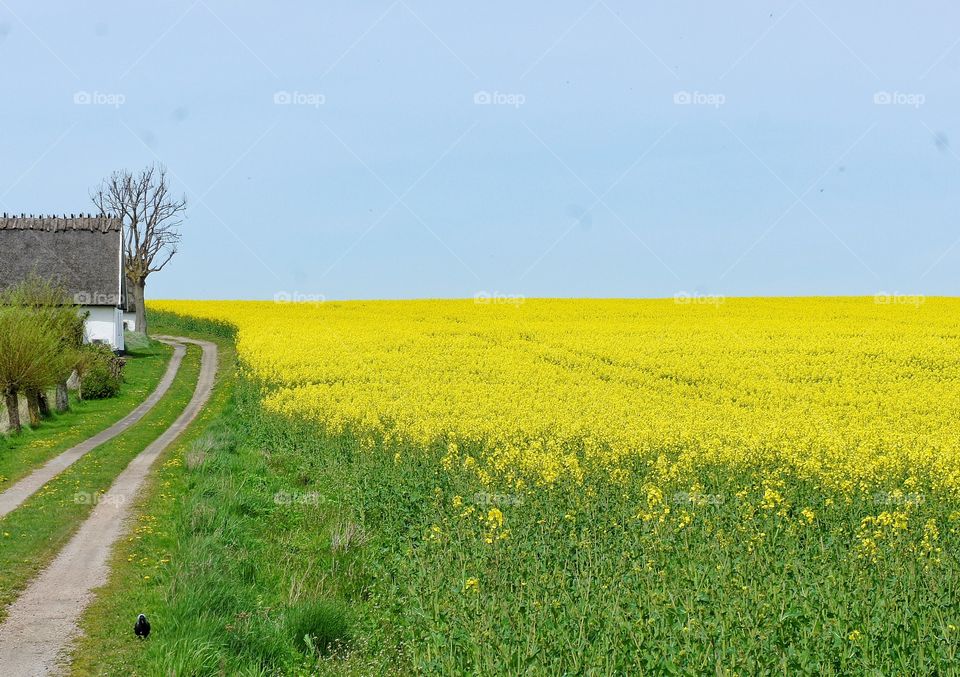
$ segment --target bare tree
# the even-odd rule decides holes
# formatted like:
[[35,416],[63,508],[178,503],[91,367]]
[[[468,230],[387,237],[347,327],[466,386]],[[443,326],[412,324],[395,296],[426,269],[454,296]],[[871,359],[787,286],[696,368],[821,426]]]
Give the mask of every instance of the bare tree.
[[186,207],[186,197],[175,198],[171,195],[165,166],[153,164],[136,174],[125,170],[115,172],[90,195],[101,215],[115,214],[122,219],[126,277],[133,290],[136,315],[136,332],[147,334],[147,326],[144,303],[145,284],[149,275],[162,269],[176,253],[181,238],[180,227]]

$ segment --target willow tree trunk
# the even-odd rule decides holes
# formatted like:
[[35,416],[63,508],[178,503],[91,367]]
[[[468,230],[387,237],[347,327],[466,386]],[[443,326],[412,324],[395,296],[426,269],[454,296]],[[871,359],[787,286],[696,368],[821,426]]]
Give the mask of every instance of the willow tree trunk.
[[145,311],[145,280],[132,280],[133,293],[135,306],[135,332],[143,335],[147,335],[147,323]]
[[29,420],[30,426],[38,426],[41,422],[39,398],[39,392],[34,390],[26,391],[26,396]]
[[19,412],[19,403],[17,393],[6,392],[5,396],[5,400],[8,416],[9,430],[15,433],[20,433],[22,428]]
[[46,390],[41,390],[38,394],[39,413],[41,417],[45,419],[50,417],[51,413],[48,396]]
[[58,413],[62,413],[68,410],[69,406],[69,400],[67,382],[63,381],[58,383],[56,388],[55,409]]

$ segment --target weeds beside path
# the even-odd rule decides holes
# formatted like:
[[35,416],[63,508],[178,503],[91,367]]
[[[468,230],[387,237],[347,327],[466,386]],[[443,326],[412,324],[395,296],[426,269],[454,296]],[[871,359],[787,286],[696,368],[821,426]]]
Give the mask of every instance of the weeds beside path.
[[93,589],[106,581],[108,556],[114,543],[124,532],[124,523],[131,511],[130,507],[156,458],[180,435],[201,411],[211,393],[216,372],[216,346],[204,343],[201,369],[189,403],[172,423],[163,426],[163,432],[143,450],[136,454],[96,504],[89,517],[53,561],[30,585],[10,608],[8,617],[0,628],[0,664],[4,664],[6,674],[45,674],[55,670],[59,657],[77,632],[77,615],[88,603]]
[[54,414],[35,429],[25,427],[20,435],[0,435],[0,491],[5,490],[26,474],[55,456],[108,428],[135,410],[159,384],[173,351],[170,346],[154,341],[139,344],[128,353],[121,392],[117,397],[97,400],[79,400],[71,397],[71,407],[66,413]]
[[47,483],[89,452],[133,427],[140,420],[159,402],[169,389],[175,378],[185,353],[184,345],[175,344],[174,351],[164,375],[157,387],[143,402],[121,420],[55,457],[47,463],[0,493],[0,517],[7,515]]
[[[350,566],[351,553],[340,553],[334,563],[328,535],[340,512],[338,482],[316,484],[294,450],[275,446],[260,436],[258,391],[235,370],[232,336],[222,327],[173,323],[151,316],[153,326],[178,335],[216,336],[222,355],[221,373],[213,398],[198,424],[165,454],[138,506],[138,528],[132,538],[121,541],[113,555],[110,577],[80,622],[83,633],[73,654],[72,673],[80,675],[263,674],[265,667],[273,674],[317,674],[317,655],[346,635],[349,616],[329,575],[331,567]],[[147,642],[135,642],[130,625],[141,611],[149,616],[154,630]]]

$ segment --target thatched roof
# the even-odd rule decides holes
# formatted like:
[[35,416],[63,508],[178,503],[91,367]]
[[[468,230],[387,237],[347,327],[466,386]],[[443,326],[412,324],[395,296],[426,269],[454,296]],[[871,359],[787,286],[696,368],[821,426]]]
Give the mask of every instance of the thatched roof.
[[0,289],[12,286],[32,274],[55,281],[64,286],[78,304],[116,306],[123,303],[120,280],[122,224],[119,218],[108,216],[75,215],[53,216],[12,216],[5,214],[0,218]]
[[120,231],[121,223],[119,218],[108,216],[79,215],[59,216],[9,215],[5,213],[0,218],[0,230],[28,230],[50,232],[83,231],[104,233]]

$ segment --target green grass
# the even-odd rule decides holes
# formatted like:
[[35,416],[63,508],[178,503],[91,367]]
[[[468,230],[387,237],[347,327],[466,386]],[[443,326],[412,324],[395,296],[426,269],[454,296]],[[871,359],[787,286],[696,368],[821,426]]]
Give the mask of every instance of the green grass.
[[136,408],[157,386],[165,370],[173,349],[164,344],[152,341],[138,346],[128,354],[124,372],[125,380],[119,395],[115,398],[79,401],[71,394],[71,408],[63,414],[53,414],[36,428],[25,427],[20,435],[0,435],[0,491],[50,459],[115,423]]
[[[256,389],[237,374],[231,340],[221,337],[221,371],[215,393],[201,420],[162,458],[136,511],[150,528],[119,544],[112,561],[110,578],[82,619],[84,635],[74,654],[73,671],[77,674],[242,674],[314,674],[318,657],[332,654],[348,637],[349,614],[336,587],[330,585],[329,570],[353,566],[353,553],[332,554],[328,530],[340,514],[338,483],[315,484],[312,471],[293,450],[270,449],[250,434],[260,418]],[[148,642],[135,641],[131,628],[138,612],[149,616],[154,629]],[[197,327],[159,322],[154,315],[153,331],[196,336]]]
[[57,554],[91,511],[97,497],[109,488],[113,481],[129,462],[168,427],[182,411],[192,396],[199,372],[199,348],[189,348],[180,370],[169,391],[145,417],[125,432],[89,453],[51,481],[14,511],[0,520],[0,618],[5,615],[7,607],[32,578]]

